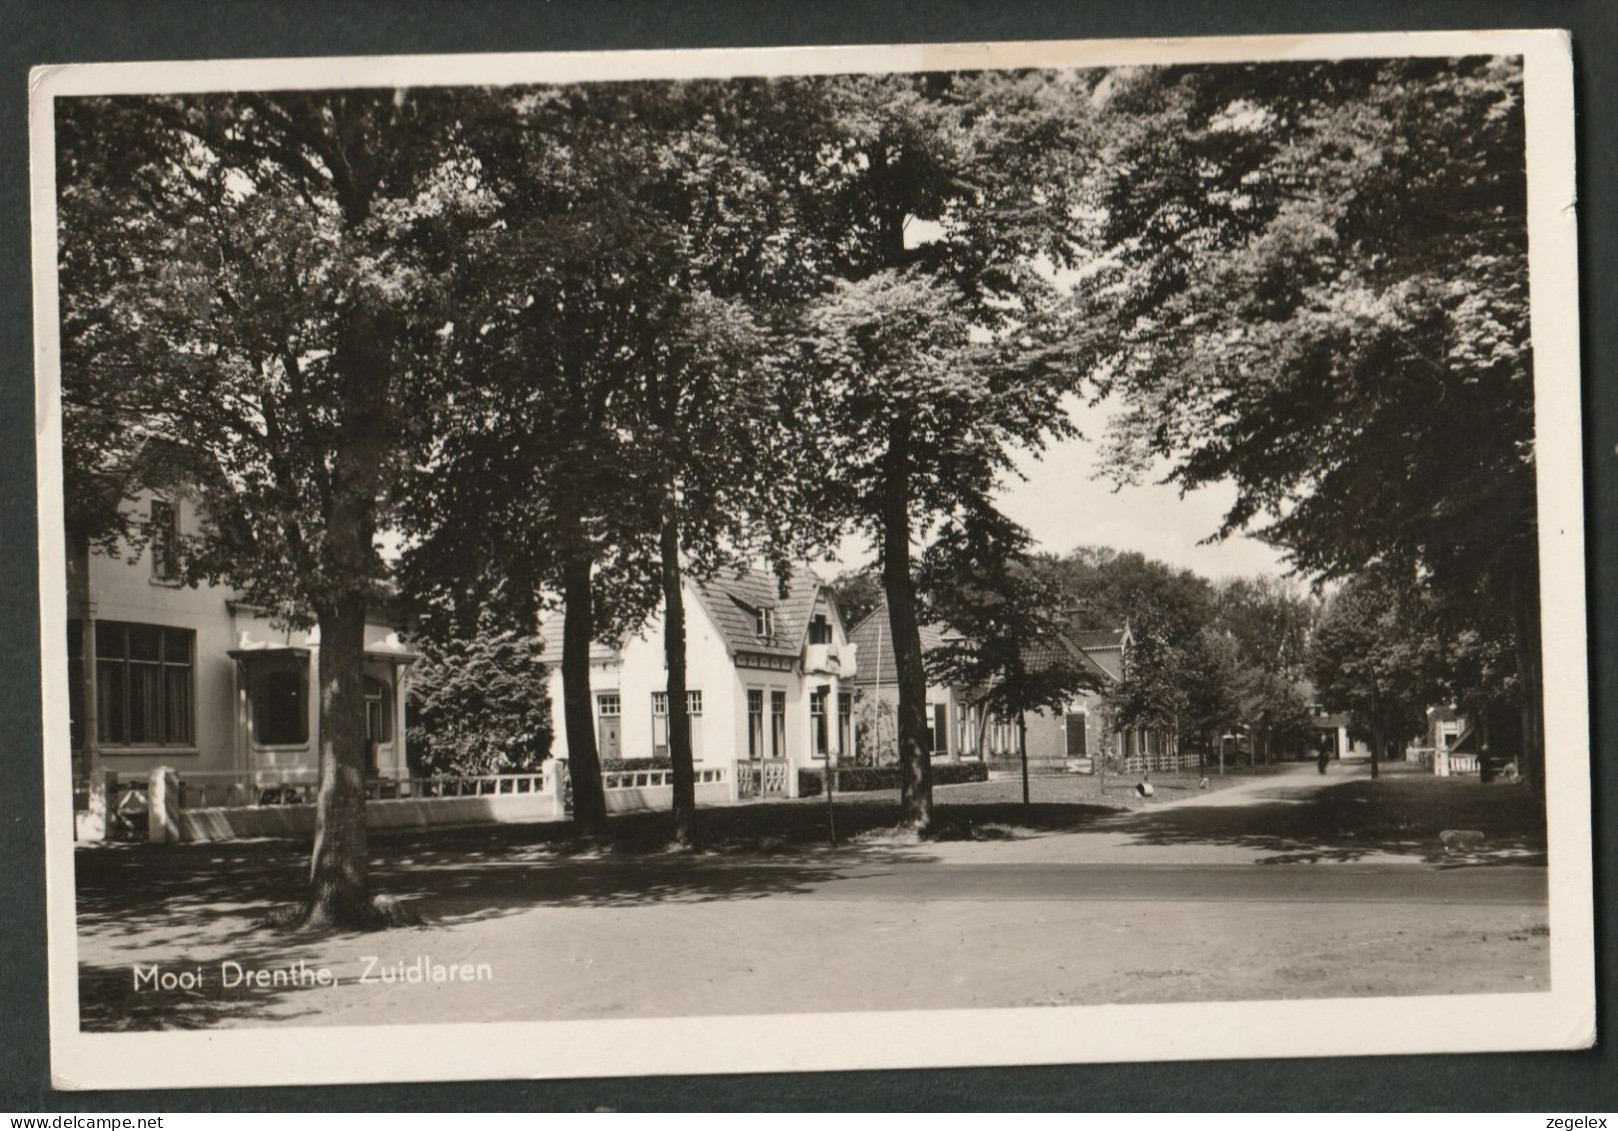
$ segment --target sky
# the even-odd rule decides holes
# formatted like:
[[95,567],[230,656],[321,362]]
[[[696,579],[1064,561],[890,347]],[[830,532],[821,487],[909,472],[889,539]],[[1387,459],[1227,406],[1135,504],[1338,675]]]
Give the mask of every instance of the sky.
[[[1005,484],[998,501],[1006,515],[1029,529],[1039,549],[1061,554],[1084,544],[1136,551],[1211,578],[1283,573],[1287,569],[1278,552],[1255,539],[1235,535],[1221,543],[1198,545],[1217,528],[1235,493],[1233,486],[1219,485],[1192,492],[1182,499],[1177,488],[1148,483],[1115,491],[1109,481],[1095,478],[1097,449],[1111,408],[1104,403],[1098,406],[1076,406],[1073,414],[1082,436],[1048,448],[1041,459],[1021,455],[1017,462],[1026,479]],[[835,569],[861,567],[874,559],[874,553],[864,538],[849,538],[841,546]]]
[[[1109,480],[1097,478],[1097,445],[1105,433],[1108,416],[1119,408],[1113,404],[1086,405],[1074,398],[1070,409],[1081,436],[1048,448],[1040,459],[1025,454],[1016,462],[1023,478],[1007,480],[997,501],[1005,514],[1028,529],[1040,550],[1063,554],[1082,545],[1106,546],[1120,551],[1136,551],[1215,580],[1225,577],[1284,573],[1287,568],[1276,550],[1254,539],[1238,536],[1205,546],[1199,543],[1217,530],[1235,495],[1234,487],[1223,483],[1180,496],[1178,488],[1147,483],[1115,489]],[[835,569],[859,568],[874,561],[874,548],[865,537],[846,537],[838,551]],[[906,221],[905,240],[909,248],[933,241],[943,233],[939,223],[912,218]],[[1085,275],[1084,271],[1051,272],[1052,281],[1059,287],[1071,287]]]

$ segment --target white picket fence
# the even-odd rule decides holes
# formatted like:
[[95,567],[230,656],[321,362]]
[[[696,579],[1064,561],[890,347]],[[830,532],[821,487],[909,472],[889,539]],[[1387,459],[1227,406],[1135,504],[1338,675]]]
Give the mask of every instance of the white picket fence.
[[1409,752],[1423,769],[1428,769],[1436,776],[1442,777],[1480,773],[1479,755],[1468,753],[1458,753],[1441,748],[1427,747],[1411,747]]
[[[75,830],[79,840],[130,839],[160,842],[221,840],[255,836],[309,835],[314,831],[317,783],[307,771],[286,773],[283,777],[181,771],[160,766],[144,776],[106,772],[98,783],[78,783],[83,805],[76,803]],[[441,776],[401,779],[374,779],[366,783],[366,827],[384,829],[564,820],[569,811],[568,762],[554,759],[544,763],[541,773]],[[672,808],[672,769],[659,768],[607,771],[601,777],[609,813]],[[735,803],[736,775],[723,767],[697,767],[696,793],[699,806]]]

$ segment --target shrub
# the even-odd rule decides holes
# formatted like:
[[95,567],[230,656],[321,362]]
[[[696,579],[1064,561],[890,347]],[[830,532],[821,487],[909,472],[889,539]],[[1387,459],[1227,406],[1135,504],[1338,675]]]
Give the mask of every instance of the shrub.
[[932,764],[934,785],[944,785],[987,781],[989,767],[983,762],[945,762]]
[[407,706],[407,746],[414,774],[476,775],[515,772],[536,772],[549,753],[552,740],[551,708],[538,638],[484,627],[469,636],[419,639],[422,659],[412,668]]
[[666,758],[633,758],[621,759],[601,759],[601,768],[603,772],[618,772],[648,770],[663,770],[670,769],[672,765],[671,760]]
[[[840,793],[864,792],[888,789],[899,789],[899,766],[890,764],[878,767],[858,766],[844,766],[837,769],[836,790]],[[934,786],[987,781],[988,767],[980,762],[934,762],[931,767]],[[824,770],[817,768],[799,769],[799,793],[801,797],[820,796],[824,789]]]

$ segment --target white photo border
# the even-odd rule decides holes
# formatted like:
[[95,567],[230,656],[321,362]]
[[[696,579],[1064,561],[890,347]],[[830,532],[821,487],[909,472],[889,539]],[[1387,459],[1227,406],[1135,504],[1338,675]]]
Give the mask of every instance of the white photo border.
[[56,240],[54,99],[81,95],[510,84],[725,77],[1498,54],[1523,58],[1527,147],[1531,329],[1534,354],[1545,718],[1551,984],[1547,992],[1512,994],[581,1021],[87,1033],[80,1030],[67,693],[62,679],[43,677],[52,1080],[58,1088],[136,1088],[836,1070],[1089,1062],[1512,1051],[1587,1048],[1596,1037],[1584,518],[1574,171],[1574,112],[1570,40],[1560,31],[1441,32],[794,48],[398,56],[79,65],[35,68],[30,77],[30,134],[35,306],[36,419],[42,672],[67,671],[65,639],[48,626],[66,623]]

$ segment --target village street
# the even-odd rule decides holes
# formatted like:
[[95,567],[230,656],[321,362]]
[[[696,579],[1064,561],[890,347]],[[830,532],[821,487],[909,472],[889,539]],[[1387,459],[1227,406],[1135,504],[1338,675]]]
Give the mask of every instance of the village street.
[[[1546,876],[1536,838],[1501,828],[1475,857],[1445,857],[1431,830],[1448,815],[1431,809],[1511,798],[1488,787],[1406,774],[1370,784],[1360,767],[1321,778],[1307,766],[1154,808],[1099,814],[1072,831],[993,830],[988,839],[905,844],[873,837],[839,848],[784,846],[743,854],[556,853],[554,845],[425,836],[376,843],[376,883],[422,917],[424,925],[371,934],[285,935],[257,924],[272,903],[258,894],[296,876],[294,846],[267,842],[81,851],[81,990],[86,1028],[566,1019],[1544,990],[1548,986]],[[332,981],[300,988],[272,982],[273,972],[301,961]],[[198,988],[165,990],[152,984],[151,969],[199,972]],[[960,793],[989,786],[941,788],[940,810],[962,805]],[[1398,807],[1372,803],[1370,790],[1402,798]]]

